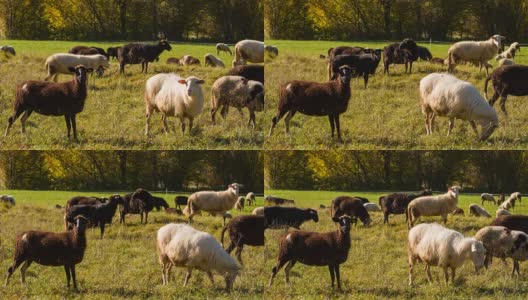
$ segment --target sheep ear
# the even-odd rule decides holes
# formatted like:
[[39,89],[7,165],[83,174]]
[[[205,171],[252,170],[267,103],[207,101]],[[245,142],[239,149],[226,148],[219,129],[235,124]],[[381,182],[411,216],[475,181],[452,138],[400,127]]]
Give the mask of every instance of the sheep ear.
[[178,83],[182,84],[186,84],[187,83],[185,79],[181,79],[177,81],[179,82]]
[[73,67],[68,67],[68,70],[73,73],[75,73],[75,68]]
[[206,81],[201,79],[197,81],[197,84],[204,84],[205,82]]
[[332,216],[332,221],[338,223],[339,222],[339,218],[334,216],[333,218]]

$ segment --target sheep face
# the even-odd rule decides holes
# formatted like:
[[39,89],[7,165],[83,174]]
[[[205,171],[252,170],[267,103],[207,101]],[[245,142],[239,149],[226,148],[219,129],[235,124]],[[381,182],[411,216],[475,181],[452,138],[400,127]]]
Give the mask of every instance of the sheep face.
[[82,83],[86,82],[86,74],[89,72],[93,72],[93,69],[91,68],[88,69],[81,65],[80,65],[76,67],[69,67],[68,70],[73,73],[77,81],[77,82]]
[[448,190],[451,195],[455,197],[458,197],[459,193],[461,189],[461,187],[459,186],[453,186],[448,189]]
[[165,40],[161,40],[158,42],[158,46],[159,45],[161,49],[169,51],[173,50],[172,49],[172,48],[169,43]]
[[350,81],[352,77],[353,73],[353,69],[347,65],[340,67],[338,73],[339,73],[341,82],[344,84]]
[[478,241],[473,241],[471,248],[470,257],[475,267],[475,271],[478,272],[484,265],[486,254],[486,250],[482,242]]
[[486,140],[494,131],[498,126],[498,124],[493,123],[486,121],[479,121],[479,125],[481,126],[482,131],[479,139],[482,141]]
[[[343,215],[339,217],[333,217],[332,220],[337,223],[339,224],[340,231],[345,234],[349,232],[351,227],[352,222],[353,224],[353,220],[350,216],[346,215]],[[357,223],[357,218],[356,221]]]
[[201,94],[201,87],[200,85],[205,83],[205,81],[196,77],[192,76],[185,79],[177,80],[181,84],[185,84],[186,86],[186,91],[188,96],[190,97]]
[[257,111],[263,111],[264,109],[264,88],[262,84],[257,82],[253,82],[256,84],[254,84],[250,87],[249,96],[246,102],[246,105],[250,104],[249,103],[254,101],[254,110]]
[[506,37],[499,35],[494,35],[489,39],[492,39],[493,40],[495,45],[500,48],[502,43],[502,41],[506,39]]
[[317,211],[313,209],[307,209],[308,213],[309,213],[311,218],[314,222],[318,222],[318,220],[319,220]]

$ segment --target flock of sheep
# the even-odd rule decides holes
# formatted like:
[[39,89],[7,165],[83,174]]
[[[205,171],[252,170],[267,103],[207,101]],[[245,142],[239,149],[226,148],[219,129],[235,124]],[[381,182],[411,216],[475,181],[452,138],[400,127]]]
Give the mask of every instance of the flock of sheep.
[[[172,47],[162,35],[157,44],[132,43],[119,47],[111,47],[106,50],[97,47],[77,46],[70,49],[69,53],[60,53],[49,56],[45,63],[46,77],[44,81],[25,81],[17,85],[13,114],[9,117],[5,137],[14,123],[21,116],[22,133],[25,133],[25,123],[33,112],[50,116],[64,116],[66,120],[68,139],[73,128],[73,138],[77,141],[76,115],[82,112],[88,95],[87,82],[87,74],[95,72],[101,77],[110,65],[110,58],[115,57],[120,65],[120,73],[124,74],[126,64],[142,64],[142,72],[147,73],[149,63],[159,60],[159,55],[164,51],[171,51]],[[252,40],[242,40],[235,45],[233,67],[226,75],[219,78],[214,82],[211,93],[211,118],[215,124],[215,113],[221,109],[221,114],[225,119],[229,107],[235,107],[241,112],[244,107],[250,111],[249,125],[256,126],[255,113],[264,109],[264,65],[264,50],[275,53],[276,47],[265,47],[263,42]],[[171,116],[181,119],[182,131],[185,132],[185,119],[189,119],[189,130],[192,129],[194,119],[203,112],[205,99],[202,89],[203,80],[194,76],[182,77],[174,73],[161,73],[148,78],[145,88],[146,123],[145,134],[149,135],[149,120],[154,111],[159,111],[162,116],[163,129],[168,132],[166,118]],[[221,59],[211,54],[205,54],[205,66],[225,67]],[[182,59],[169,58],[167,64],[177,62],[181,65],[188,65],[197,60],[186,54]],[[73,74],[73,80],[66,82],[56,83],[59,74]],[[225,43],[216,45],[217,51],[231,51]],[[10,52],[13,47],[4,47]],[[52,78],[56,82],[49,82]]]
[[[508,95],[523,96],[528,95],[528,88],[525,81],[528,76],[528,66],[514,64],[513,60],[521,45],[514,41],[506,51],[500,52],[505,37],[496,34],[485,41],[463,41],[453,44],[449,49],[446,59],[434,57],[427,48],[417,45],[414,40],[408,39],[386,46],[383,50],[359,47],[341,46],[328,49],[328,56],[319,56],[328,60],[328,82],[317,82],[293,80],[280,85],[277,112],[273,118],[269,133],[270,137],[278,121],[284,117],[286,133],[289,133],[289,122],[297,112],[310,116],[328,116],[330,124],[332,138],[336,130],[338,139],[341,140],[340,124],[340,115],[347,111],[349,101],[351,97],[350,84],[351,78],[360,76],[364,78],[364,84],[367,89],[369,75],[374,75],[381,59],[384,65],[384,73],[389,73],[390,64],[405,64],[405,73],[412,72],[412,63],[419,59],[448,66],[447,71],[454,74],[457,64],[467,63],[486,68],[486,73],[491,65],[487,62],[494,58],[500,61],[498,66],[486,80],[484,91],[487,98],[487,84],[491,81],[495,92],[488,102],[472,84],[447,73],[433,73],[426,76],[421,80],[419,90],[421,98],[420,105],[425,118],[426,135],[432,135],[436,117],[447,117],[449,121],[448,136],[453,129],[455,118],[468,121],[481,141],[486,140],[499,125],[498,116],[492,105],[501,97],[501,110],[507,115],[505,104]],[[480,134],[477,125],[481,128]]]
[[[503,259],[510,258],[514,261],[512,275],[519,272],[519,262],[528,260],[528,216],[511,214],[508,210],[514,208],[516,201],[521,202],[521,193],[513,193],[506,201],[503,193],[497,216],[490,225],[480,229],[474,237],[465,237],[460,233],[435,223],[415,224],[421,216],[440,216],[445,224],[449,214],[464,214],[458,206],[459,186],[450,187],[446,193],[434,196],[429,189],[416,194],[395,193],[379,197],[379,206],[362,197],[341,196],[334,199],[329,208],[331,220],[336,223],[338,229],[325,233],[305,231],[299,228],[306,221],[319,222],[318,210],[296,208],[295,201],[269,195],[264,198],[267,206],[255,208],[252,214],[240,215],[233,218],[228,210],[244,208],[244,204],[255,205],[255,193],[249,193],[244,197],[240,195],[241,184],[233,183],[224,191],[200,191],[188,196],[177,196],[175,200],[176,208],[171,208],[164,199],[153,196],[146,190],[140,189],[126,195],[112,195],[107,199],[79,196],[68,200],[65,207],[64,221],[67,231],[60,233],[37,231],[26,231],[17,235],[13,262],[8,270],[5,286],[14,272],[21,265],[22,283],[25,283],[25,272],[32,262],[50,266],[64,266],[68,286],[72,277],[74,289],[77,289],[75,266],[82,261],[87,244],[85,231],[88,226],[97,226],[101,228],[101,238],[103,238],[105,225],[112,223],[113,217],[119,207],[120,223],[124,223],[124,216],[128,214],[141,214],[142,218],[155,208],[165,208],[167,213],[184,214],[190,220],[188,224],[167,224],[158,229],[156,238],[157,252],[162,269],[162,285],[170,282],[172,267],[186,268],[184,287],[188,282],[194,269],[204,271],[214,284],[213,272],[224,277],[227,291],[231,290],[243,264],[241,254],[244,246],[263,246],[265,242],[265,230],[294,228],[298,230],[288,232],[279,240],[277,264],[272,268],[268,286],[284,266],[286,279],[289,284],[289,273],[297,262],[311,266],[329,266],[332,288],[337,280],[337,287],[341,290],[340,265],[346,263],[351,245],[350,228],[360,220],[366,227],[371,225],[370,213],[383,211],[386,223],[390,214],[406,214],[409,231],[407,244],[409,265],[409,285],[414,283],[414,267],[417,262],[424,262],[428,281],[432,282],[431,265],[443,268],[446,283],[454,280],[456,270],[467,260],[471,260],[477,270],[483,267],[488,267],[494,257]],[[224,226],[219,241],[212,234],[192,228],[193,219],[203,212],[224,218]],[[491,217],[483,207],[471,203],[469,210],[471,215]],[[497,205],[493,194],[481,194],[482,204],[486,201]],[[224,249],[224,236],[227,231],[230,241],[229,246]],[[236,260],[229,254],[236,248]],[[231,218],[230,222],[225,226],[225,218]],[[179,209],[180,205],[185,205],[183,211]],[[328,208],[321,204],[320,209]]]

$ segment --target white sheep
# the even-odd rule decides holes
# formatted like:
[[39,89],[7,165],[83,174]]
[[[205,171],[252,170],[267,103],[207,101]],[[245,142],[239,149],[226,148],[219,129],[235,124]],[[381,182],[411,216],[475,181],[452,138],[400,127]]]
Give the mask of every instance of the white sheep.
[[520,204],[522,199],[522,194],[519,192],[515,192],[511,194],[510,198],[514,198],[514,199],[519,201]]
[[493,194],[486,193],[482,193],[481,196],[481,204],[484,205],[484,202],[486,201],[493,202],[491,203],[496,204],[496,201]]
[[166,122],[166,117],[173,116],[180,119],[182,126],[182,132],[185,132],[185,118],[189,118],[189,132],[192,128],[194,118],[202,112],[204,104],[203,93],[201,86],[205,81],[193,76],[184,79],[175,74],[159,74],[152,77],[147,81],[145,94],[146,118],[145,134],[149,135],[149,122],[153,112],[156,111],[161,111],[165,132],[169,131]]
[[448,284],[449,278],[448,269],[451,269],[451,281],[454,282],[456,268],[460,267],[466,260],[471,259],[477,272],[484,265],[486,250],[483,243],[472,237],[464,237],[461,233],[444,227],[436,223],[430,224],[423,223],[416,226],[409,231],[408,240],[409,280],[409,285],[413,285],[414,281],[413,274],[413,269],[416,262],[420,261],[426,264],[425,269],[429,283],[432,283],[432,277],[430,271],[430,266],[437,266],[442,268],[444,273],[446,285]]
[[233,55],[232,52],[227,44],[221,43],[217,43],[216,46],[217,55],[220,55],[220,52],[228,52],[231,56]]
[[259,215],[264,216],[264,207],[258,207],[256,208],[252,211],[253,216],[254,215]]
[[216,122],[215,117],[216,112],[222,107],[221,114],[224,119],[225,119],[228,112],[228,107],[232,106],[236,108],[240,111],[244,107],[248,108],[250,115],[248,125],[252,124],[253,128],[256,128],[255,112],[263,111],[264,107],[264,88],[263,84],[257,81],[249,80],[240,76],[223,76],[215,81],[211,89],[211,114],[213,125]]
[[[442,73],[432,73],[423,78],[420,82],[421,105],[422,111],[425,116],[425,123],[427,135],[431,135],[433,131],[435,116],[449,117],[449,125],[447,135],[449,136],[454,126],[455,119],[468,120],[480,140],[485,140],[492,134],[499,124],[497,113],[480,94],[478,90],[470,83],[458,79],[450,74]],[[477,122],[481,127],[481,134],[479,135],[477,128]]]
[[521,231],[511,230],[502,226],[486,226],[478,231],[475,236],[477,240],[481,241],[486,249],[486,259],[484,264],[487,268],[492,261],[492,257],[497,257],[503,260],[506,258],[512,258],[514,263],[512,274],[512,277],[516,271],[519,276],[519,265],[518,261],[523,261],[528,259],[528,235]]
[[237,183],[233,183],[228,186],[227,190],[223,191],[204,191],[196,192],[189,196],[187,205],[182,212],[189,218],[189,222],[191,223],[194,215],[198,212],[203,210],[214,215],[220,215],[224,216],[224,226],[225,224],[225,216],[226,212],[234,207],[239,197],[239,189],[244,186]]
[[513,65],[516,63],[513,60],[509,59],[501,59],[498,64],[499,68],[500,66],[509,65]]
[[469,214],[473,216],[480,217],[486,217],[490,218],[491,216],[484,208],[479,206],[476,204],[470,204],[469,207]]
[[511,196],[499,206],[500,209],[509,210],[510,208],[514,210],[516,198],[515,198]]
[[204,66],[208,66],[215,67],[225,68],[225,66],[222,60],[219,58],[213,55],[213,54],[208,53],[204,55]]
[[244,65],[248,62],[257,63],[264,63],[264,43],[260,41],[246,39],[238,42],[235,46],[235,57],[233,61],[232,66],[234,67],[238,65]]
[[418,218],[422,216],[442,216],[444,224],[447,222],[447,215],[452,212],[457,208],[459,191],[462,189],[458,186],[453,186],[444,194],[433,196],[424,196],[416,198],[410,202],[407,208],[408,224],[409,228],[413,227]]
[[[454,72],[457,64],[464,61],[469,62],[474,61],[478,61],[481,67],[491,59],[497,55],[502,41],[505,37],[498,35],[494,35],[486,41],[463,41],[453,44],[448,51],[448,72]],[[488,75],[488,66],[486,66],[486,72]]]
[[249,192],[248,194],[247,192],[246,199],[246,203],[249,205],[247,206],[251,205],[255,205],[256,203],[256,197],[254,193],[253,192]]
[[515,42],[516,43],[512,43],[509,48],[500,54],[496,56],[496,60],[498,61],[501,59],[514,59],[516,54],[516,51],[521,49],[520,48],[519,43]]
[[498,217],[502,215],[512,215],[509,211],[505,209],[500,208],[498,209],[497,209],[496,213],[496,217]]
[[242,211],[244,209],[245,203],[245,197],[241,196],[239,196],[238,199],[235,204],[235,209],[240,210],[238,211]]
[[175,224],[171,223],[164,226],[159,229],[157,235],[157,247],[159,259],[162,266],[162,284],[167,286],[169,279],[172,266],[187,268],[184,284],[186,286],[191,275],[192,269],[197,269],[206,272],[210,280],[214,284],[213,276],[212,272],[216,272],[225,278],[227,292],[231,290],[236,277],[240,269],[236,262],[222,247],[213,236],[205,232],[199,231],[188,225],[184,224]]
[[367,211],[377,212],[382,210],[374,203],[365,203],[363,204]]
[[104,56],[99,54],[93,55],[77,55],[73,54],[59,53],[60,54],[55,54],[48,57],[45,62],[46,74],[47,75],[45,79],[47,81],[52,78],[56,82],[59,74],[73,74],[70,70],[70,68],[74,68],[80,65],[82,65],[88,69],[99,70],[100,68],[105,69],[109,68],[109,63],[108,59]]

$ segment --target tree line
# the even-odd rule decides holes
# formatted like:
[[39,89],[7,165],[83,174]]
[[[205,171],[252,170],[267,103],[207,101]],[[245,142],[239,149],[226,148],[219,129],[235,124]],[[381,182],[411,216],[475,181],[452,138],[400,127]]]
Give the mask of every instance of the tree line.
[[165,32],[169,40],[186,41],[221,41],[231,43],[247,38],[263,40],[263,0],[69,0],[0,0],[0,37],[10,39],[51,40],[155,40],[159,32]]
[[131,190],[141,187],[151,190],[191,191],[209,189],[224,190],[229,183],[238,182],[245,186],[242,192],[263,193],[263,154],[257,151],[2,151],[0,155],[0,188],[9,189],[53,190]]
[[272,189],[325,190],[344,190],[363,191],[380,190],[405,191],[419,190],[425,188],[441,191],[454,184],[461,185],[466,192],[477,192],[510,193],[514,191],[528,191],[528,151],[522,151],[276,151],[265,153],[264,173],[265,187]]
[[272,39],[347,40],[400,40],[408,37],[420,40],[446,41],[464,39],[486,39],[495,34],[504,34],[509,42],[528,41],[528,33],[525,29],[528,25],[528,0],[365,0],[339,0],[329,1],[307,0],[265,0],[265,36]]

